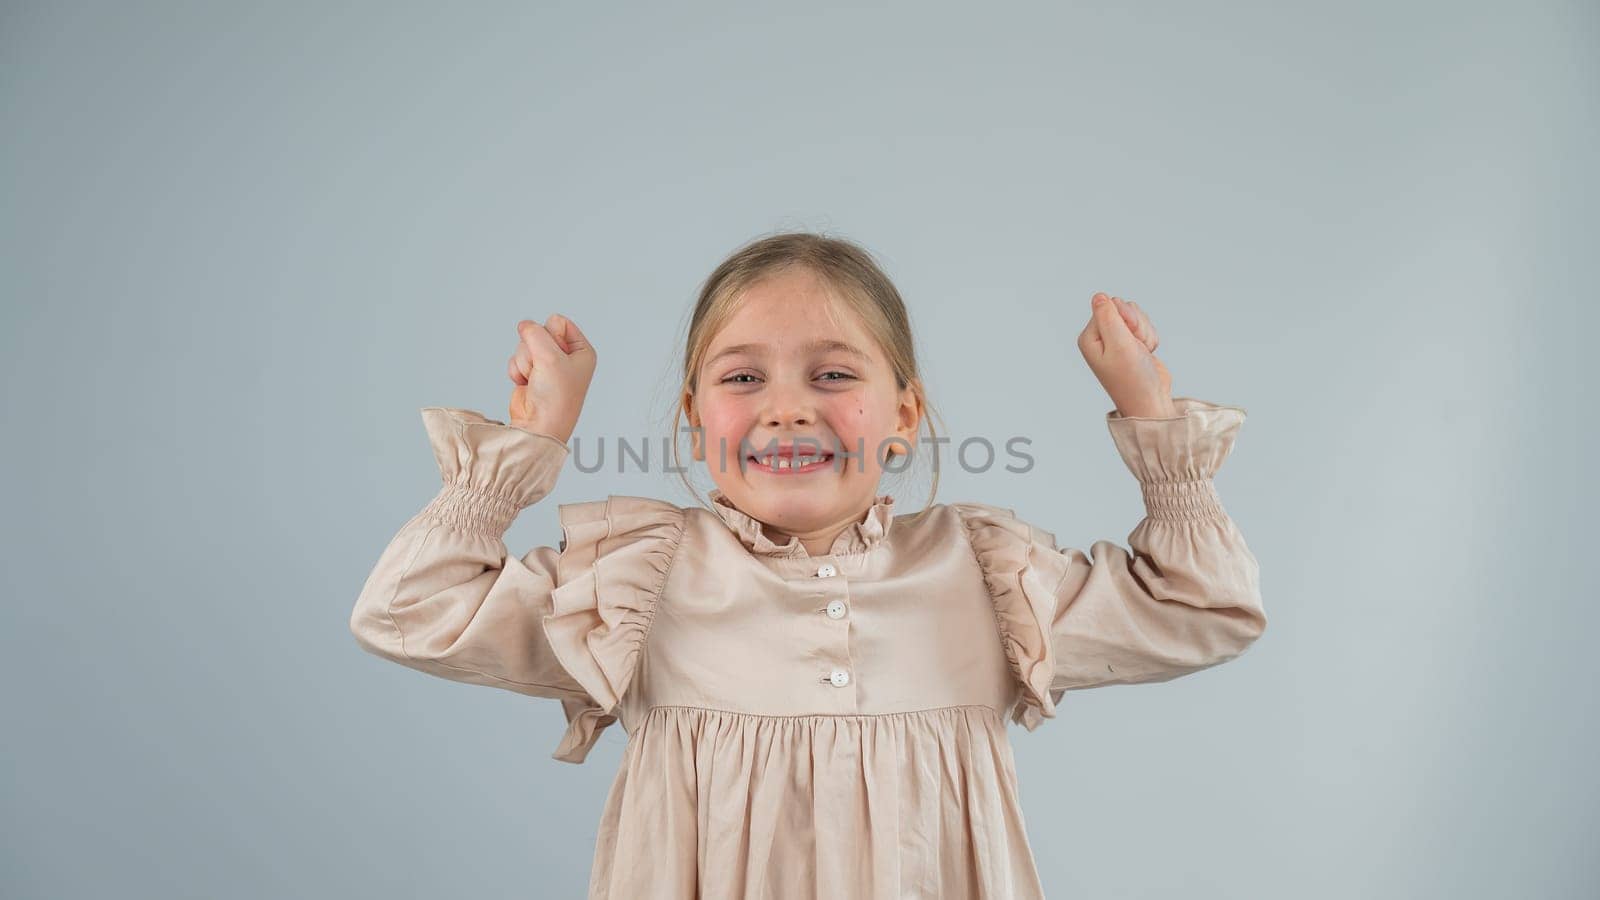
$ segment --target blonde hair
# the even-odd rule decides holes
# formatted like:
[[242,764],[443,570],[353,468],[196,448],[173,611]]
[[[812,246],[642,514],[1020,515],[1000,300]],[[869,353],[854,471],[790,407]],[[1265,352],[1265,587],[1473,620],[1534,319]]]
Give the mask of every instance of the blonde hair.
[[[928,400],[918,363],[909,318],[901,295],[868,251],[849,240],[806,232],[781,232],[752,240],[729,255],[705,280],[690,318],[683,360],[682,380],[671,422],[673,460],[691,493],[700,498],[680,462],[678,442],[679,420],[686,416],[685,396],[697,393],[698,371],[713,338],[738,309],[745,289],[763,279],[798,266],[816,274],[843,307],[855,313],[887,358],[899,391],[911,386],[930,439],[937,435],[933,420],[936,414]],[[931,506],[938,487],[939,468],[935,460],[927,506]],[[937,453],[936,439],[922,445]]]

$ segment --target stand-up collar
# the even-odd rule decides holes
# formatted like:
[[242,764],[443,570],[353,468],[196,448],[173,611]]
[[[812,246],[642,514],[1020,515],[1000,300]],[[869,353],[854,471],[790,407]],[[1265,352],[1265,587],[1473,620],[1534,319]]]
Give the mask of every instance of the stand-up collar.
[[[798,537],[791,535],[786,543],[779,545],[766,536],[761,522],[732,505],[720,489],[713,489],[709,494],[712,508],[752,553],[780,557],[803,558],[809,555]],[[893,509],[894,499],[890,494],[878,495],[860,520],[838,535],[829,554],[834,556],[866,552],[877,546],[887,534],[894,515]]]

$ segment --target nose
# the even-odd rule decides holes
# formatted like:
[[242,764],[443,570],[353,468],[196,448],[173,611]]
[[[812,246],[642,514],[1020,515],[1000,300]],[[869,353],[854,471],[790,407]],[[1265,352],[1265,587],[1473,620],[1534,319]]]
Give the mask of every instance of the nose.
[[797,390],[791,387],[775,387],[768,391],[769,402],[763,414],[763,421],[768,428],[781,429],[796,427],[808,427],[814,424],[817,419],[815,408],[803,390]]
[[794,407],[779,407],[771,410],[765,418],[765,423],[769,428],[778,429],[811,427],[816,421],[816,415],[808,408]]

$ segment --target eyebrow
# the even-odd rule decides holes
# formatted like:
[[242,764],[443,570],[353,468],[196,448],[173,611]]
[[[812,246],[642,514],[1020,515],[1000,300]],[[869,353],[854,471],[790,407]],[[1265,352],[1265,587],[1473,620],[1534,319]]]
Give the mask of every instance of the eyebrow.
[[[867,354],[850,344],[842,341],[829,339],[814,341],[803,346],[802,350],[813,353],[821,353],[837,351],[853,356],[865,364],[870,359]],[[759,343],[746,343],[727,347],[706,361],[705,365],[708,367],[725,357],[738,354],[747,354],[756,355],[770,345]]]

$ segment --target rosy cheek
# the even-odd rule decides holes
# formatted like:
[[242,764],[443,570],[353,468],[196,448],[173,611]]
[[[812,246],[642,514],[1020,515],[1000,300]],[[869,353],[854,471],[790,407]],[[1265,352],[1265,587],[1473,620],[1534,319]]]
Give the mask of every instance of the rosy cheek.
[[829,418],[832,429],[837,436],[853,446],[858,438],[871,442],[869,436],[874,433],[875,425],[863,402],[858,398],[850,398],[834,408]]
[[843,406],[843,412],[856,427],[867,427],[872,425],[874,415],[871,411],[872,407],[869,399],[863,396],[858,395],[849,397],[847,401]]
[[704,430],[703,437],[708,460],[715,461],[721,459],[724,452],[731,458],[736,452],[738,445],[746,430],[740,427],[740,421],[736,411],[725,409],[708,412],[702,419]]

